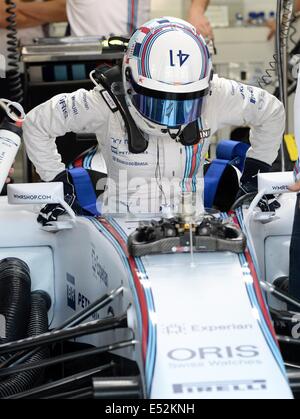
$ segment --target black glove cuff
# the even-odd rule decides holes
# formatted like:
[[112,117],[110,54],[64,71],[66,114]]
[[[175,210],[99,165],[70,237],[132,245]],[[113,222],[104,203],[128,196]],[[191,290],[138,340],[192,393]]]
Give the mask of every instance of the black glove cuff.
[[259,160],[258,160],[251,158],[247,158],[246,160],[244,169],[243,174],[241,179],[241,183],[242,185],[247,184],[251,184],[252,186],[257,188],[257,175],[260,173],[269,173],[273,167],[268,164]]

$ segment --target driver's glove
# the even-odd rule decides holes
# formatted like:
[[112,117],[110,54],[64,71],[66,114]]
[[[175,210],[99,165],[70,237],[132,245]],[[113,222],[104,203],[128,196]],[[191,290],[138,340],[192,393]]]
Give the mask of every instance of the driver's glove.
[[[266,163],[252,158],[247,158],[245,164],[243,174],[241,178],[240,185],[240,189],[237,196],[237,199],[241,198],[244,195],[251,193],[258,193],[258,181],[257,177],[259,173],[267,173],[271,172],[272,167]],[[258,205],[263,212],[273,212],[280,208],[280,204],[276,199],[274,195],[266,195],[261,200]]]
[[[75,189],[71,179],[71,177],[67,170],[56,176],[51,182],[62,182],[64,186],[64,198],[67,203],[73,210],[77,215],[85,215],[86,213],[80,206],[76,198]],[[62,215],[66,212],[64,208],[59,204],[48,204],[41,210],[39,215],[37,219],[38,222],[45,226],[50,223],[57,221],[58,217]]]

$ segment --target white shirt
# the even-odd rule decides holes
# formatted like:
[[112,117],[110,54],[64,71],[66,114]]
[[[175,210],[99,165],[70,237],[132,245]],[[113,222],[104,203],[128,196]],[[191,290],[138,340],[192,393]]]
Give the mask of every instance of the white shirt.
[[[43,30],[41,26],[37,26],[35,27],[23,29],[18,29],[17,36],[17,37],[21,44],[22,45],[32,44],[33,43],[33,39],[43,37]],[[0,29],[0,54],[4,55],[5,58],[7,63],[7,57],[8,53],[7,48],[7,35],[8,31],[5,29]],[[6,64],[6,70],[9,70],[8,66]],[[42,0],[34,0],[37,1],[44,1]]]
[[95,36],[93,35],[108,37],[112,35],[129,35],[137,28],[149,20],[150,16],[150,0],[67,0],[67,9],[68,19],[71,26],[72,35],[77,36]]
[[[99,144],[99,151],[104,157],[108,172],[108,195],[112,200],[112,206],[116,202],[132,209],[136,203],[142,202],[143,212],[158,212],[161,201],[160,183],[181,185],[185,188],[191,179],[194,187],[201,191],[202,179],[202,169],[209,145],[209,139],[199,146],[185,147],[171,139],[168,133],[160,137],[150,136],[147,152],[140,154],[130,154],[128,147],[128,136],[121,115],[110,110],[97,88],[89,92],[82,89],[74,93],[59,95],[31,111],[26,117],[23,129],[23,136],[28,155],[43,180],[50,181],[65,169],[57,150],[55,139],[70,131],[96,133]],[[237,126],[246,125],[251,126],[250,142],[252,146],[247,156],[272,164],[277,156],[285,126],[285,114],[283,106],[275,97],[260,89],[243,85],[236,82],[215,77],[212,86],[212,92],[208,99],[201,119],[202,127],[213,135],[217,130],[226,126]]]

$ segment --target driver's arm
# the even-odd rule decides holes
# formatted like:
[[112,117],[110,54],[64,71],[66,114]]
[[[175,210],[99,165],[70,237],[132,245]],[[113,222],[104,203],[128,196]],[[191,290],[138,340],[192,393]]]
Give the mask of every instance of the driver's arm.
[[6,182],[8,185],[11,181],[11,177],[14,175],[14,168],[12,167],[9,172],[9,174],[6,180]]
[[[42,2],[17,0],[13,0],[16,4],[16,8],[17,24],[18,28],[25,28],[43,25],[44,24],[56,22],[67,21],[66,8],[66,0],[50,0]],[[8,16],[6,12],[7,6],[3,0],[0,3],[0,28],[3,28],[7,26],[7,22],[6,20]]]
[[205,12],[209,4],[209,0],[191,0],[191,3],[189,11],[189,22],[194,26],[195,26],[198,32],[199,33],[205,37],[212,39],[213,37],[213,31],[209,21],[208,20],[205,15]]
[[227,126],[247,126],[251,127],[250,138],[251,147],[248,153],[247,157],[272,165],[277,158],[279,149],[282,142],[286,120],[284,106],[279,100],[266,91],[259,88],[245,85],[237,82],[215,77],[213,84],[213,89],[212,100],[210,106],[212,106],[211,112],[215,111],[215,122],[218,129]]
[[89,91],[81,89],[74,93],[59,95],[33,109],[26,117],[23,127],[23,136],[28,156],[34,165],[42,180],[47,181],[51,181],[59,174],[65,170],[65,166],[62,162],[61,157],[57,151],[56,138],[64,135],[69,132],[80,133],[95,133],[105,131],[109,116],[108,114],[109,110],[97,89]]

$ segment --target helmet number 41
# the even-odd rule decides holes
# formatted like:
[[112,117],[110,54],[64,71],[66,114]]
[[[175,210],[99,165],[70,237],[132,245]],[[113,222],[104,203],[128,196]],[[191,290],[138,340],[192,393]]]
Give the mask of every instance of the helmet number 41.
[[[183,50],[179,50],[179,53],[175,55],[173,50],[170,50],[170,63],[171,67],[176,67],[178,63],[179,64],[181,68],[186,62],[190,56],[189,54],[186,54],[181,51]],[[178,57],[178,60],[175,58]]]

